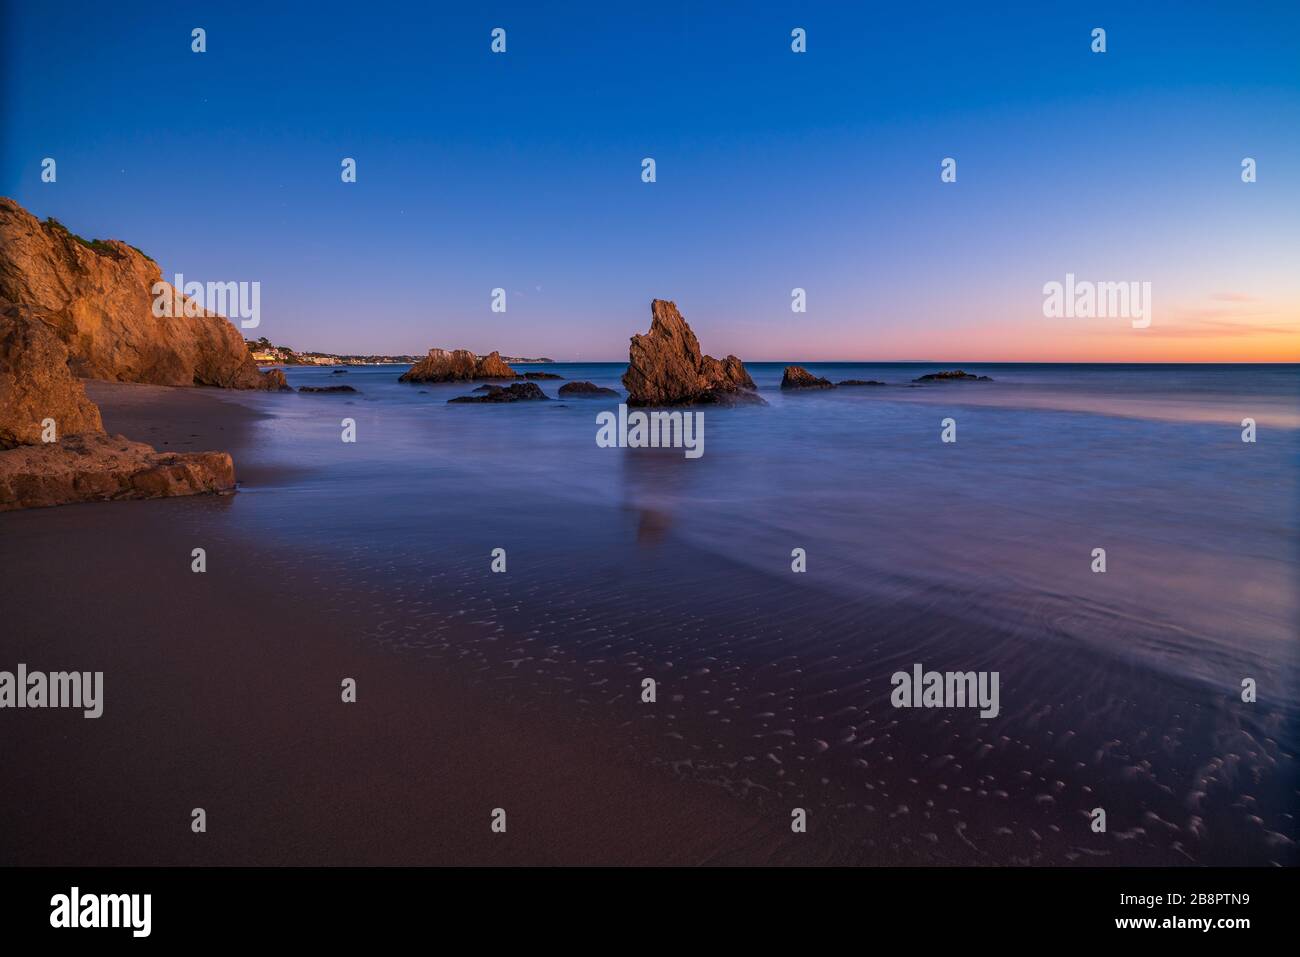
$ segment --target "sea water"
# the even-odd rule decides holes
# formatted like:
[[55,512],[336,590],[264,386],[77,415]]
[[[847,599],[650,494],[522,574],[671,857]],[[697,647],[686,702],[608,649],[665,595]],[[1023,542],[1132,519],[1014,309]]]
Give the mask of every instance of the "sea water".
[[[780,363],[748,365],[767,406],[703,409],[708,451],[696,460],[671,449],[600,448],[596,417],[621,399],[558,399],[563,381],[585,380],[621,391],[622,363],[520,366],[565,377],[537,382],[552,400],[498,405],[447,404],[478,384],[398,384],[401,367],[288,368],[291,385],[351,384],[356,395],[222,395],[266,412],[240,470],[279,469],[275,482],[246,481],[222,521],[343,576],[373,608],[371,639],[418,650],[500,680],[511,695],[560,700],[589,720],[628,722],[649,758],[759,800],[821,805],[849,835],[865,815],[887,816],[901,860],[932,843],[934,859],[1069,860],[1096,852],[1099,862],[1293,861],[1300,556],[1296,480],[1300,449],[1300,370],[1295,366],[805,364],[816,376],[883,381],[886,385],[783,393]],[[1001,674],[999,717],[891,709],[889,675],[919,662],[939,670]],[[1063,802],[1083,814],[1107,801],[1128,840],[1088,849],[1049,832]],[[960,367],[993,381],[917,384],[922,374]],[[655,677],[661,698],[648,710],[637,696],[644,677]],[[343,419],[354,420],[356,442],[341,442]],[[1260,690],[1253,704],[1241,700],[1247,678]],[[491,571],[494,550],[504,549],[505,572]],[[1255,422],[1255,442],[1243,442],[1244,419]]]

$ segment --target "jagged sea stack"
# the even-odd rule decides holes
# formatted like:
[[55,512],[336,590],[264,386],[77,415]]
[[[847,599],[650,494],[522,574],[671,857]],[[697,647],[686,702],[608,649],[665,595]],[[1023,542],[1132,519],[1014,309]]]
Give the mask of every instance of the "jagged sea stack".
[[628,369],[621,380],[628,393],[628,406],[676,406],[700,404],[765,404],[740,359],[731,354],[721,361],[701,353],[698,340],[672,301],[655,299],[651,305],[652,321],[649,333],[634,335],[631,340]]

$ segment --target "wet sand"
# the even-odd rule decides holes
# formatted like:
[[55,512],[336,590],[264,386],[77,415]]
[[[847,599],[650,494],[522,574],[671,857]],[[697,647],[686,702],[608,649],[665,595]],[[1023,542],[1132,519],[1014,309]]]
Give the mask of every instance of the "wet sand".
[[[239,394],[90,383],[108,428],[167,448],[231,450],[242,487],[237,496],[80,506],[0,516],[1,600],[15,623],[0,643],[0,668],[104,670],[107,702],[98,722],[61,712],[9,712],[0,758],[16,785],[4,798],[0,861],[15,863],[447,863],[1259,864],[1295,862],[1293,716],[1288,702],[1238,707],[1227,691],[1072,638],[1085,605],[993,575],[939,587],[829,592],[815,578],[759,571],[737,555],[702,550],[680,533],[701,517],[646,507],[681,473],[654,459],[625,463],[623,505],[556,498],[526,482],[517,500],[435,467],[431,446],[488,468],[530,455],[505,441],[519,434],[499,415],[469,434],[428,412],[386,423],[369,384],[358,399]],[[916,662],[1002,672],[1002,714],[986,722],[973,711],[891,709],[889,675]],[[355,415],[383,455],[358,461],[335,446],[339,414]],[[511,542],[511,575],[484,575],[488,543]],[[1287,657],[1256,673],[1263,688],[1290,688]],[[636,693],[645,674],[661,680],[659,704],[646,708]],[[809,834],[790,833],[792,807],[809,808]],[[924,536],[891,542],[889,555],[901,561]],[[207,809],[208,834],[189,832],[192,807]],[[339,701],[342,678],[358,680],[358,704]],[[207,574],[189,571],[194,546],[208,549]],[[1093,834],[1088,813],[1102,806],[1111,830]],[[1133,642],[1134,622],[1116,617],[1107,628]],[[505,808],[508,833],[491,833],[490,813]]]
[[[8,514],[0,520],[0,604],[6,609],[0,668],[104,671],[104,716],[92,721],[71,710],[6,711],[0,753],[6,781],[0,804],[0,862],[7,864],[632,864],[815,862],[835,857],[816,831],[791,842],[787,826],[715,788],[687,782],[627,759],[615,737],[535,706],[526,712],[410,655],[361,642],[364,624],[325,610],[328,579],[286,587],[272,572],[274,563],[245,542],[193,541],[204,512],[228,506],[221,497],[84,505]],[[89,383],[108,429],[165,448],[230,450],[245,488],[275,481],[276,475],[239,465],[256,412],[213,391]],[[191,573],[190,550],[201,543],[207,548],[208,572]],[[340,701],[341,680],[357,680],[357,703]],[[207,833],[191,832],[191,810],[206,809]],[[506,810],[506,834],[489,829],[494,807]]]

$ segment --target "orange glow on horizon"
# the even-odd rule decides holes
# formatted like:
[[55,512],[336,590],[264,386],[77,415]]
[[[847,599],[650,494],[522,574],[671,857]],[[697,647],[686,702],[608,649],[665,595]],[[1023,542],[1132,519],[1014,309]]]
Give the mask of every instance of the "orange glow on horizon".
[[798,358],[824,362],[877,361],[1108,363],[1300,363],[1300,308],[1262,308],[1250,310],[1183,308],[1156,315],[1148,328],[1133,328],[1129,320],[1007,319],[976,320],[958,327],[926,329],[927,323],[918,321],[906,329],[863,321],[860,332],[846,337],[842,325],[834,329],[808,329],[796,339],[792,334],[762,351],[750,349],[751,361],[785,361]]

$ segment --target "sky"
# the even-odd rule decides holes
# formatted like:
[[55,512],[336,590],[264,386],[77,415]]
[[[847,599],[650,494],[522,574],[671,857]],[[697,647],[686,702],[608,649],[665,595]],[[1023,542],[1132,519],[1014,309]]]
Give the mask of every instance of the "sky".
[[[785,3],[188,3],[0,3],[0,193],[88,238],[121,238],[155,257],[168,278],[261,283],[261,326],[245,332],[305,351],[417,354],[433,346],[590,361],[626,359],[628,337],[648,328],[652,298],[674,299],[709,353],[759,361],[873,360],[1060,361],[1300,361],[1300,2]],[[1044,284],[1082,281],[1151,283],[1151,320],[1044,316]],[[41,182],[43,158],[57,160],[57,182]],[[343,158],[356,159],[356,183],[341,181]],[[1241,182],[1244,157],[1256,160],[1257,182]],[[191,51],[193,28],[206,30],[207,52]],[[956,159],[956,182],[941,182],[943,159]],[[1095,27],[1106,29],[1106,53],[1091,52]],[[506,30],[506,52],[493,54],[491,31]],[[791,51],[793,29],[806,30],[806,53]],[[806,312],[792,312],[792,289],[806,290]],[[494,288],[506,289],[505,312],[492,312]],[[641,181],[645,157],[654,158],[656,182]]]

